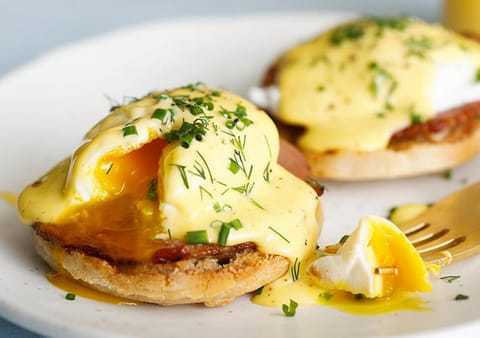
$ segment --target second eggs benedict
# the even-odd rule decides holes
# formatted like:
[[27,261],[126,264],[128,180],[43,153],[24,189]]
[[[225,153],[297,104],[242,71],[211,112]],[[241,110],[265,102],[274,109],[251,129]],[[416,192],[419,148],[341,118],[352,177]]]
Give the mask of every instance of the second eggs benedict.
[[406,17],[389,18],[363,18],[342,24],[310,40],[290,49],[279,58],[266,74],[261,87],[252,89],[250,96],[253,101],[267,109],[283,124],[298,127],[298,130],[287,129],[287,133],[303,149],[315,176],[347,180],[386,178],[415,175],[444,170],[457,165],[477,154],[480,149],[480,46],[474,41],[448,31],[441,27]]

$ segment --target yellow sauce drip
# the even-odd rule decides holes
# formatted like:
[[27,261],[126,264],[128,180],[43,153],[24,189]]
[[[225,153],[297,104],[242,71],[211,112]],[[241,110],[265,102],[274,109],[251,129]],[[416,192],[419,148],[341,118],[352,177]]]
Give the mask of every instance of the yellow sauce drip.
[[414,293],[395,290],[387,297],[369,299],[364,297],[360,298],[352,293],[338,290],[330,290],[320,287],[316,284],[317,277],[309,273],[307,269],[311,262],[320,257],[315,255],[301,263],[298,278],[293,282],[291,270],[283,277],[263,287],[263,289],[252,297],[252,302],[259,305],[271,307],[282,307],[283,304],[289,304],[291,298],[301,306],[305,306],[320,305],[333,307],[341,311],[357,315],[373,315],[405,310],[416,311],[427,311],[432,310],[426,305],[427,303]]
[[49,282],[56,287],[69,293],[72,293],[78,296],[92,300],[101,302],[114,304],[121,305],[136,305],[139,303],[134,301],[106,294],[92,289],[82,285],[79,283],[59,273],[54,271],[49,271],[46,276]]
[[13,207],[15,207],[16,206],[17,196],[16,194],[10,192],[4,191],[0,191],[0,199],[4,200],[6,203]]

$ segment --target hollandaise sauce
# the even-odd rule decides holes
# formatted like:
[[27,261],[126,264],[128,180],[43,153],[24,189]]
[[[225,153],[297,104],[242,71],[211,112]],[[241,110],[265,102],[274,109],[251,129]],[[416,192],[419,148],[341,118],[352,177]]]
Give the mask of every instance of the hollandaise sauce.
[[279,118],[288,123],[305,127],[305,132],[299,139],[300,147],[320,151],[343,149],[357,151],[372,151],[386,148],[392,135],[408,126],[424,122],[440,112],[469,101],[460,98],[465,90],[477,84],[477,70],[480,65],[480,47],[475,42],[448,31],[440,26],[405,17],[388,18],[364,18],[345,23],[311,40],[291,49],[280,58],[277,64],[276,82],[280,95],[277,111]]
[[17,196],[16,194],[10,192],[4,191],[0,191],[0,199],[4,200],[6,203],[13,207],[15,207],[16,206]]

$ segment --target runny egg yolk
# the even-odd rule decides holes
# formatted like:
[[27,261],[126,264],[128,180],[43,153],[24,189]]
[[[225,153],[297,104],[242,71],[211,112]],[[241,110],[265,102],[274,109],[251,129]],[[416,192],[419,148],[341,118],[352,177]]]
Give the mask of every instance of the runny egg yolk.
[[318,277],[319,285],[326,288],[344,290],[356,294],[362,294],[369,298],[389,296],[395,290],[411,292],[416,291],[426,292],[431,291],[431,285],[428,278],[428,271],[420,255],[402,232],[392,223],[386,219],[375,216],[366,216],[361,219],[358,227],[338,251],[336,255],[323,256],[311,264],[310,272]]
[[105,191],[115,195],[130,195],[139,198],[145,198],[149,183],[156,178],[158,174],[159,160],[162,150],[167,143],[162,139],[158,138],[140,148],[121,156],[117,156],[113,154],[105,156],[96,170],[96,176],[101,184]]
[[97,167],[95,174],[104,189],[108,194],[108,198],[102,202],[95,201],[68,209],[62,219],[56,224],[37,223],[38,231],[43,232],[67,245],[94,251],[115,260],[149,261],[158,247],[158,242],[153,237],[162,231],[161,218],[156,197],[158,193],[157,180],[160,156],[166,143],[163,139],[156,139],[139,148],[121,156],[111,155],[106,155]]

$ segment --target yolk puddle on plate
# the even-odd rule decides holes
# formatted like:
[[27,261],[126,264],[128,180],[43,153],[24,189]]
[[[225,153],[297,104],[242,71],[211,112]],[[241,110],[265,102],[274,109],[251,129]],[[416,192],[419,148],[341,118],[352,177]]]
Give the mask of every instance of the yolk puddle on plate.
[[291,280],[281,280],[265,286],[261,291],[254,295],[252,301],[259,305],[274,307],[280,307],[284,304],[289,304],[291,298],[300,305],[321,305],[334,307],[344,312],[359,315],[373,315],[399,311],[403,310],[420,311],[427,311],[432,310],[426,306],[426,302],[414,294],[406,292],[394,292],[390,297],[369,299],[343,291],[333,290],[324,290],[300,279],[294,282]]
[[17,206],[16,205],[17,195],[13,193],[5,191],[0,191],[0,199],[4,200],[6,203],[13,207]]
[[404,310],[417,311],[429,311],[432,309],[427,306],[427,302],[414,293],[397,291],[393,292],[389,297],[370,299],[339,290],[326,290],[316,285],[315,280],[316,277],[306,272],[306,268],[316,257],[307,260],[300,268],[294,281],[292,277],[292,271],[290,271],[283,277],[265,286],[254,294],[252,300],[256,304],[264,306],[281,308],[283,304],[289,304],[291,298],[301,306],[312,305],[330,306],[345,312],[357,315],[371,315],[382,314]]
[[58,288],[81,297],[97,301],[114,304],[121,305],[137,305],[138,303],[134,301],[106,294],[89,288],[55,271],[49,271],[46,276],[49,282]]

